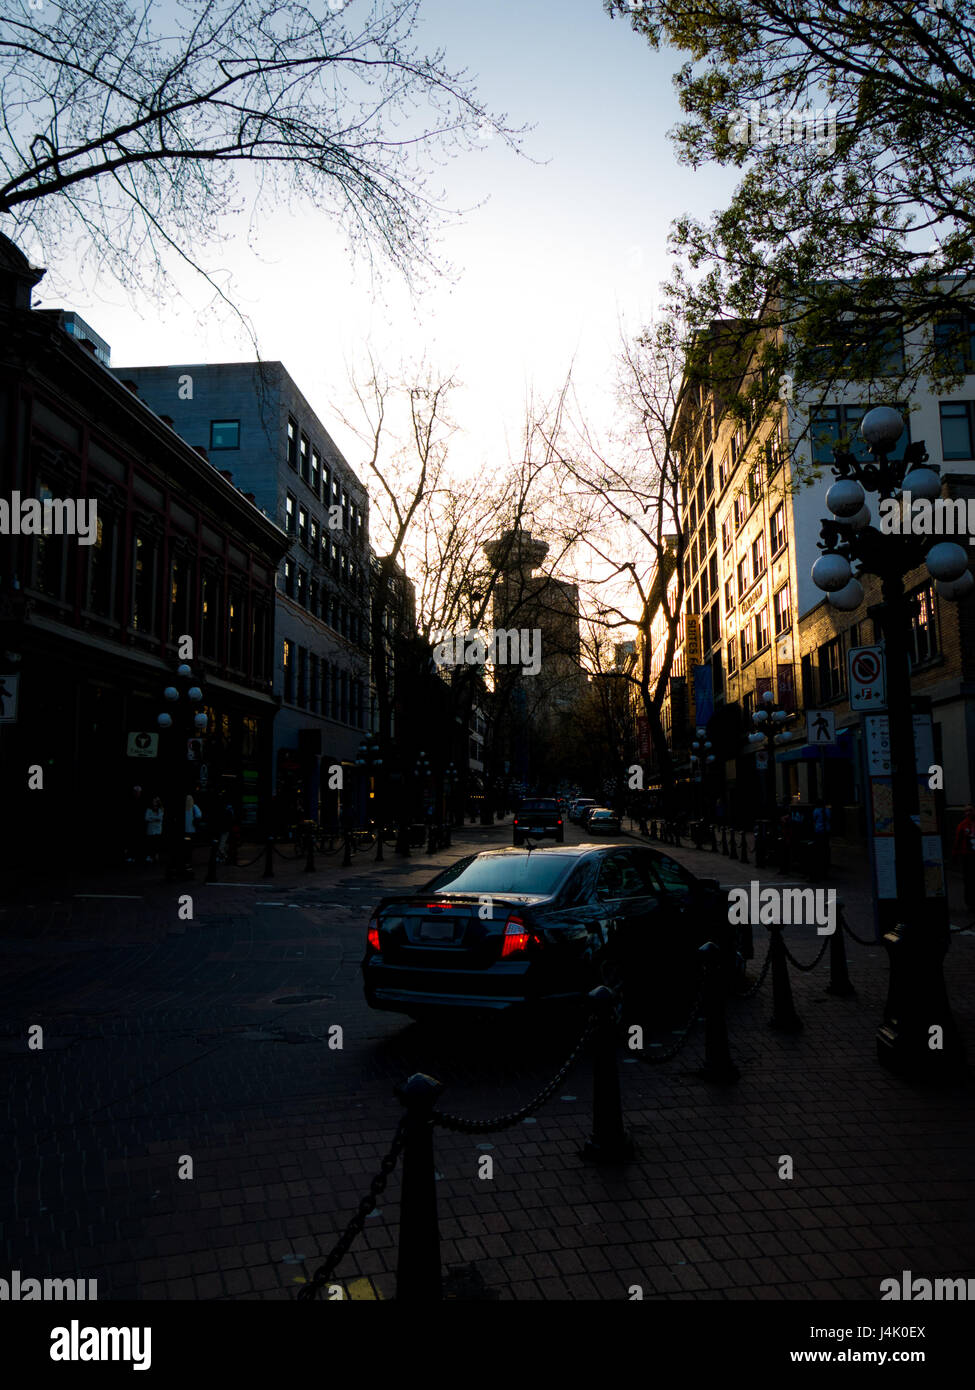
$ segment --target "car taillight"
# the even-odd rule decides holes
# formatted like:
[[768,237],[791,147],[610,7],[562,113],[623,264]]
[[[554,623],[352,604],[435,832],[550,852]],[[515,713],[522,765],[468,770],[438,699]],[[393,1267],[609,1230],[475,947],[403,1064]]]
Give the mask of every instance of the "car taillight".
[[513,823],[514,825],[518,825],[519,821],[518,817],[515,817]]
[[561,817],[557,820],[557,826],[562,826],[563,823]]
[[379,953],[381,949],[379,935],[378,918],[372,918],[368,927],[367,938],[369,947]]
[[520,917],[514,914],[507,919],[501,954],[501,959],[525,952],[526,948],[531,935]]

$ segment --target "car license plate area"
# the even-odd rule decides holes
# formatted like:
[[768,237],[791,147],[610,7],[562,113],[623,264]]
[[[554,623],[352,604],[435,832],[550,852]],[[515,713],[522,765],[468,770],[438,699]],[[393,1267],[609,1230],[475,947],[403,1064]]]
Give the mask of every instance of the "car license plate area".
[[417,935],[419,941],[444,944],[456,942],[458,930],[462,928],[462,921],[455,919],[436,918],[420,920]]

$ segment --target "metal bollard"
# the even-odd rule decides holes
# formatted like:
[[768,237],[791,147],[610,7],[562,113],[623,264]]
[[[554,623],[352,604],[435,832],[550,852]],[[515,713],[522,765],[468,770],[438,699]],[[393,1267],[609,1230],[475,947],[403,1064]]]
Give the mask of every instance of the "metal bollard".
[[735,830],[733,826],[730,831],[729,850],[729,858],[733,860],[737,860],[738,856],[735,839]]
[[344,853],[342,863],[342,867],[347,867],[351,865],[352,859],[352,839],[351,830],[347,828],[344,833]]
[[728,1039],[725,1012],[726,987],[720,947],[712,941],[700,946],[698,953],[704,975],[703,1001],[705,1020],[705,1061],[698,1074],[703,1080],[727,1084],[740,1080],[740,1071],[732,1061]]
[[839,910],[835,929],[832,935],[829,948],[830,968],[830,979],[825,992],[842,997],[854,996],[856,992],[849,977],[844,936],[842,910]]
[[307,847],[306,862],[304,868],[305,872],[315,872],[314,847],[314,834],[310,830],[307,834]]
[[266,841],[265,862],[263,874],[263,878],[274,877],[273,857],[274,849],[274,836],[268,836]]
[[634,1156],[633,1144],[624,1127],[617,1060],[617,999],[613,991],[604,986],[599,986],[589,992],[588,997],[598,1017],[593,1049],[592,1071],[593,1079],[593,1123],[592,1132],[582,1151],[582,1157],[598,1162],[619,1163],[627,1161]]
[[748,863],[746,831],[743,829],[741,833],[740,850],[739,858],[740,862],[744,864]]
[[785,1032],[797,1032],[803,1028],[802,1021],[795,1011],[781,925],[770,927],[772,935],[771,944],[772,957],[771,966],[773,989],[773,1014],[769,1022],[772,1027]]
[[712,821],[710,828],[711,841],[710,848],[711,852],[716,853],[718,852],[718,846],[716,828]]
[[439,1301],[443,1298],[431,1111],[443,1088],[440,1082],[426,1074],[416,1073],[395,1088],[395,1093],[407,1111],[403,1158],[396,1296],[397,1301],[409,1303]]
[[720,852],[727,857],[729,853],[728,843],[727,828],[726,824],[722,824],[721,844],[721,848]]
[[205,882],[212,883],[217,880],[217,868],[219,845],[219,839],[212,839]]

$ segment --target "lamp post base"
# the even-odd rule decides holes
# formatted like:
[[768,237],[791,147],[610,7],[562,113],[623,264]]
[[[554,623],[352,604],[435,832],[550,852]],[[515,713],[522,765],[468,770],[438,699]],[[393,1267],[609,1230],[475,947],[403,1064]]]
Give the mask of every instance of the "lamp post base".
[[915,928],[901,923],[886,934],[882,940],[889,956],[890,978],[884,1020],[875,1037],[879,1064],[898,1075],[928,1080],[956,1080],[964,1073],[966,1061],[965,1046],[951,1013],[943,975],[943,962],[948,946],[947,933],[920,932]]

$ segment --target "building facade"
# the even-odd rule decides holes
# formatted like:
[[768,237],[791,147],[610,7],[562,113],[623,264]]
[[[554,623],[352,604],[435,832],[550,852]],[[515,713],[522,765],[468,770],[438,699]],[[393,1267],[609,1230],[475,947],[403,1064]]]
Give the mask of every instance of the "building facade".
[[370,666],[370,567],[368,494],[281,362],[206,365],[192,364],[117,368],[119,379],[131,381],[143,399],[172,420],[173,428],[191,445],[197,446],[286,532],[290,543],[277,572],[274,636],[274,692],[281,704],[274,728],[274,784],[279,828],[305,816],[332,826],[346,810],[357,820],[363,814],[361,781],[353,769],[359,746],[371,727]]
[[[192,759],[203,810],[231,800],[243,823],[257,825],[269,801],[273,718],[277,707],[272,688],[275,573],[287,544],[283,531],[114,376],[94,343],[79,336],[63,311],[30,309],[32,288],[42,276],[5,237],[0,242],[2,488],[0,494],[9,513],[0,541],[0,617],[6,690],[16,685],[17,700],[0,729],[11,834],[8,865],[73,862],[96,865],[129,850],[141,808],[153,793],[165,794],[175,763]],[[163,694],[180,662],[187,661],[203,690],[209,725],[202,743],[190,748],[178,726],[161,732],[157,716],[166,709]],[[11,523],[15,496],[48,505],[53,523],[48,533],[18,535]],[[87,537],[53,526],[54,513],[79,516],[82,502],[92,523]]]

